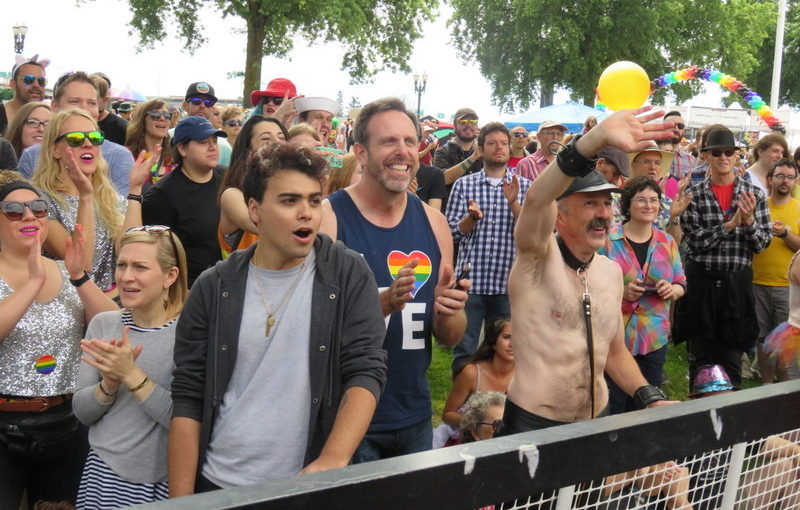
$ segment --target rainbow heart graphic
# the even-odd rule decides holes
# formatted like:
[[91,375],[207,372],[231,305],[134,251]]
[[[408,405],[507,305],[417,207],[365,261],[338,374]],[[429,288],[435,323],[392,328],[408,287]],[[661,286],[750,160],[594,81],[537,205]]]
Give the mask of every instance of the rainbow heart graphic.
[[408,254],[398,250],[393,250],[388,254],[387,263],[392,278],[396,279],[401,268],[410,261],[414,259],[418,259],[418,265],[414,268],[416,279],[412,293],[412,298],[430,278],[432,270],[432,265],[430,259],[425,253],[418,251],[414,251]]

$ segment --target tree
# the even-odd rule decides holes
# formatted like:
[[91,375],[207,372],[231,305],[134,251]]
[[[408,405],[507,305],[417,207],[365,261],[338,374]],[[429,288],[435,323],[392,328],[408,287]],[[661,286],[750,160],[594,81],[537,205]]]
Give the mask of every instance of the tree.
[[[574,99],[593,105],[597,81],[604,68],[615,61],[628,60],[639,63],[652,78],[688,65],[715,67],[735,76],[747,74],[758,64],[755,53],[768,34],[769,20],[774,18],[776,9],[773,3],[751,0],[591,0],[577,2],[563,2],[548,0],[452,0],[454,12],[450,22],[453,40],[462,58],[477,61],[482,73],[492,84],[494,103],[507,110],[528,106],[540,92],[560,87],[569,89]],[[679,100],[689,98],[699,88],[699,84],[682,84],[672,88]]]
[[362,107],[362,105],[360,101],[357,97],[353,96],[350,101],[348,107],[348,109],[354,109]]
[[247,37],[243,97],[249,97],[251,91],[260,88],[262,59],[266,54],[284,58],[293,47],[293,36],[301,35],[308,41],[338,41],[345,50],[341,67],[349,72],[353,83],[365,83],[380,70],[410,71],[407,62],[413,47],[413,43],[421,34],[421,23],[433,15],[437,3],[423,0],[304,0],[300,2],[266,0],[128,0],[132,16],[130,25],[138,36],[140,47],[151,48],[166,37],[168,25],[177,24],[178,34],[188,52],[193,51],[206,42],[202,24],[197,15],[209,3],[222,14],[223,18],[236,17],[245,21]]
[[344,98],[343,93],[341,90],[337,90],[336,100],[339,106],[340,112],[344,113]]

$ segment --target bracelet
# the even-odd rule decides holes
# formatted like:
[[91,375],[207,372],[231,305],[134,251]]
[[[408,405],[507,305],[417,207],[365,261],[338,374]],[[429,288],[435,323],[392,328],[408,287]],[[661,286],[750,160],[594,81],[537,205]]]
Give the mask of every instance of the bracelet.
[[142,382],[133,388],[129,388],[130,393],[134,393],[140,390],[146,386],[150,381],[150,380],[149,376],[145,375],[145,377]]
[[777,235],[778,238],[785,239],[788,235],[788,231],[786,228],[781,234]]
[[72,285],[77,288],[81,286],[85,283],[90,280],[90,277],[88,273],[84,270],[84,272],[83,276],[78,279],[72,280],[74,279],[69,280]]
[[467,162],[469,161],[468,159],[463,161],[460,164],[461,168],[466,172],[468,171],[471,166],[472,165]]
[[98,386],[102,394],[103,394],[108,397],[114,397],[116,394],[116,392],[112,393],[107,392],[104,388],[102,384],[102,381],[100,381],[99,383],[98,381]]
[[633,396],[636,409],[643,409],[647,407],[651,404],[658,401],[667,400],[666,396],[658,387],[648,384],[637,389]]
[[140,194],[128,194],[127,196],[127,200],[130,200],[137,201],[140,203],[144,202],[143,201],[143,196]]
[[577,142],[583,135],[577,135],[556,155],[556,160],[561,172],[570,177],[583,177],[592,172],[595,168],[596,157],[592,159],[587,158],[580,154],[576,147]]

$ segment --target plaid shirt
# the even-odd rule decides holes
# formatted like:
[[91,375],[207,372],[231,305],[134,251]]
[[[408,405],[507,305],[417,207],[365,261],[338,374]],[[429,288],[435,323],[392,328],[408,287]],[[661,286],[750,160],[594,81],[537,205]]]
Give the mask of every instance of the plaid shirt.
[[516,170],[517,175],[524,177],[532,182],[546,169],[549,164],[541,149],[539,149],[531,155],[524,158],[517,163]]
[[[456,273],[460,273],[464,263],[469,262],[473,265],[469,276],[473,284],[469,293],[491,295],[506,294],[508,275],[515,256],[514,228],[515,220],[504,194],[502,182],[497,185],[491,184],[484,171],[464,176],[455,182],[447,205],[446,216],[455,241],[460,241]],[[470,234],[465,236],[459,229],[459,224],[467,213],[467,202],[470,199],[474,200],[483,213],[483,217],[474,227]],[[520,186],[518,201],[522,207],[526,194],[532,183],[524,177],[518,177]],[[506,178],[511,175],[507,171]]]
[[675,153],[672,165],[670,169],[670,174],[680,181],[687,173],[690,173],[695,166],[695,157],[690,153],[682,151],[675,151]]
[[[754,185],[738,177],[735,182],[731,207],[727,212],[722,211],[711,186],[710,179],[706,179],[700,183],[690,187],[689,191],[693,196],[689,205],[681,217],[681,225],[687,245],[686,255],[687,259],[703,265],[708,269],[722,271],[737,271],[751,266],[753,254],[765,251],[771,240],[771,222],[768,206],[764,193]],[[739,194],[746,191],[752,192],[756,196],[755,221],[752,226],[739,226],[726,233],[722,225],[737,212],[736,198]]]

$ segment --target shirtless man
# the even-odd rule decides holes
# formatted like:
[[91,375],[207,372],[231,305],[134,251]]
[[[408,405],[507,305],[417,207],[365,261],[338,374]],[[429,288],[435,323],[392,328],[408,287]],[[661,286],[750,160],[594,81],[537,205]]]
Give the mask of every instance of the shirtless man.
[[[509,386],[504,421],[506,434],[538,429],[591,418],[607,413],[608,391],[603,377],[604,371],[627,393],[634,396],[642,408],[668,403],[659,389],[648,385],[624,343],[620,305],[623,289],[620,268],[611,260],[594,252],[604,244],[612,219],[610,191],[618,190],[593,169],[590,161],[603,147],[612,146],[627,152],[641,150],[649,140],[673,137],[672,123],[644,124],[659,117],[659,111],[636,117],[650,108],[617,112],[560,153],[534,183],[528,193],[515,230],[517,256],[509,278],[509,292],[514,325],[516,369],[514,378]],[[590,371],[583,303],[584,292],[590,294],[594,352],[594,372]],[[589,391],[590,372],[593,377],[593,391]]]

